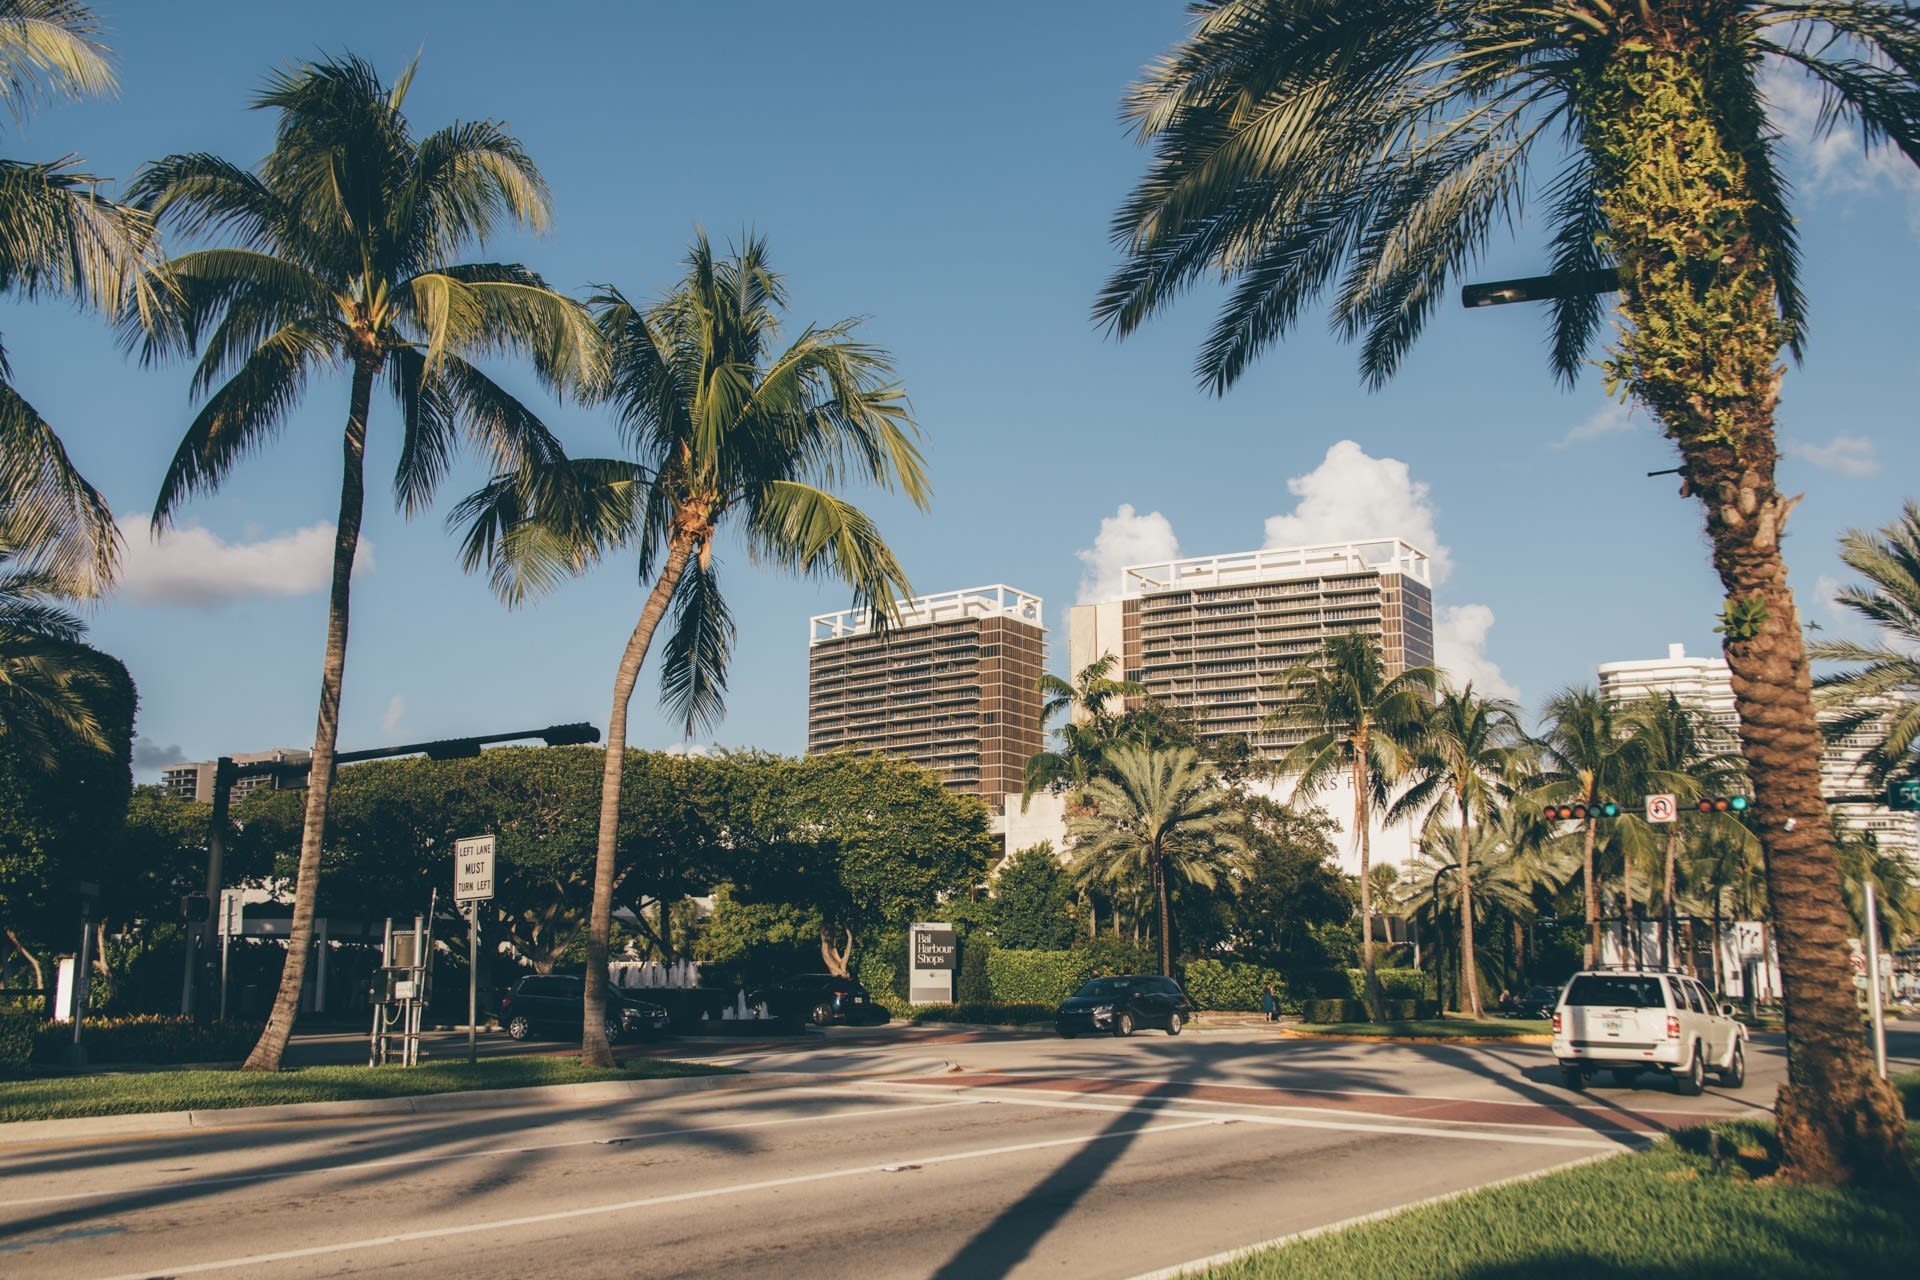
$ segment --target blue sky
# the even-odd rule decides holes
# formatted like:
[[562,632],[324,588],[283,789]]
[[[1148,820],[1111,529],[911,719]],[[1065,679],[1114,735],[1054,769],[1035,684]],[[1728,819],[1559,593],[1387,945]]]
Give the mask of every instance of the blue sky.
[[[1532,705],[1603,661],[1714,649],[1717,599],[1696,503],[1676,497],[1669,445],[1603,396],[1597,376],[1566,393],[1548,375],[1537,309],[1445,310],[1388,389],[1364,392],[1352,353],[1313,319],[1221,399],[1198,390],[1190,366],[1212,299],[1199,293],[1123,344],[1094,330],[1088,306],[1114,260],[1106,223],[1146,160],[1117,123],[1117,100],[1136,72],[1184,30],[1177,4],[781,4],[227,3],[99,1],[121,67],[118,99],[50,107],[0,143],[16,159],[79,153],[93,172],[122,179],[163,153],[204,149],[250,165],[269,147],[271,119],[245,108],[266,70],[298,58],[352,49],[391,74],[422,56],[407,112],[421,132],[461,117],[505,119],[553,186],[552,233],[505,239],[474,257],[523,261],[568,291],[608,281],[635,295],[667,288],[696,226],[723,242],[749,227],[767,236],[794,300],[793,325],[866,315],[866,337],[892,350],[922,426],[936,492],[932,513],[864,494],[921,592],[1004,582],[1044,595],[1056,669],[1064,665],[1066,609],[1093,579],[1135,560],[1253,549],[1276,537],[1406,534],[1442,547],[1450,569],[1434,596],[1457,668]],[[316,382],[281,438],[184,511],[180,530],[156,549],[135,526],[125,585],[90,614],[95,642],[127,662],[141,688],[142,779],[163,761],[311,742],[324,614],[325,531],[336,509],[343,378]],[[471,465],[450,476],[436,511],[407,523],[392,510],[395,411],[375,404],[365,570],[356,581],[342,748],[605,718],[614,665],[641,602],[631,564],[616,562],[515,613],[459,568],[443,514],[484,477]],[[1838,628],[1823,595],[1847,575],[1833,553],[1840,531],[1893,519],[1913,474],[1920,185],[1897,165],[1836,140],[1790,147],[1813,322],[1805,365],[1788,373],[1780,418],[1783,488],[1804,491],[1788,550],[1806,616]],[[48,416],[123,518],[145,513],[191,409],[185,367],[138,368],[98,318],[6,300],[0,310],[17,386]],[[806,618],[847,604],[845,589],[769,575],[726,546],[723,577],[740,629],[727,717],[710,740],[787,751],[803,749]],[[571,449],[611,452],[612,430],[594,411],[544,405]],[[1544,253],[1524,229],[1472,271],[1481,280],[1543,270]],[[667,748],[683,736],[656,707],[650,675],[635,700],[634,742]],[[1809,118],[1803,90],[1783,82],[1777,100],[1790,131]]]

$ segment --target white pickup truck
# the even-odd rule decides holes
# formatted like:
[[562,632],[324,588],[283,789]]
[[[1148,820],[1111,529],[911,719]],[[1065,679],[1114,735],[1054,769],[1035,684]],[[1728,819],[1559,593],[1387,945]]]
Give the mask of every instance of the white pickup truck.
[[1739,1088],[1745,1081],[1746,1028],[1696,980],[1684,974],[1652,970],[1594,970],[1576,974],[1563,990],[1552,1017],[1553,1051],[1568,1087],[1579,1091],[1597,1069],[1609,1069],[1616,1084],[1629,1087],[1640,1072],[1653,1069],[1673,1076],[1679,1094],[1698,1095],[1710,1071],[1724,1088]]

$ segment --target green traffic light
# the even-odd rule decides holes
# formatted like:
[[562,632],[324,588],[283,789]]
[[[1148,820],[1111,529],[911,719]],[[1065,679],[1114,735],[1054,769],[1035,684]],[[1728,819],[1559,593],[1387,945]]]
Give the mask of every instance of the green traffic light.
[[1618,816],[1619,812],[1619,808],[1617,804],[1609,802],[1602,806],[1603,817],[1614,818]]
[[1748,808],[1749,802],[1748,798],[1741,796],[1734,796],[1729,799],[1729,806],[1733,811],[1738,812],[1744,811]]

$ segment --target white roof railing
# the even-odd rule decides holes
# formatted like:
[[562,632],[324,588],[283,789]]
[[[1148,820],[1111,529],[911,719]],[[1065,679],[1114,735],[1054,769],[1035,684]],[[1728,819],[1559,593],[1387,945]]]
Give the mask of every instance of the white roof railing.
[[1201,589],[1323,575],[1367,571],[1399,573],[1430,587],[1432,583],[1429,554],[1398,538],[1381,538],[1181,559],[1129,566],[1123,570],[1123,598],[1183,589]]
[[[1009,617],[1042,629],[1042,597],[1002,584],[957,590],[898,601],[900,629],[963,618]],[[815,616],[810,619],[809,644],[864,634],[872,629],[872,612],[864,607]]]

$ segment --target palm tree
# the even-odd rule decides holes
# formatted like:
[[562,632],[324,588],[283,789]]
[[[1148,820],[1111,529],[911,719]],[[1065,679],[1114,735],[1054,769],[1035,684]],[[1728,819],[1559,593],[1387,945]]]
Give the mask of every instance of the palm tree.
[[120,718],[121,691],[108,662],[83,643],[84,623],[63,604],[75,594],[72,584],[47,568],[25,563],[6,527],[11,510],[0,505],[0,746],[14,757],[44,768],[56,768],[64,744],[75,743],[109,754],[125,744],[113,743],[111,726]]
[[[1338,6],[1306,0],[1198,0],[1192,33],[1134,86],[1125,111],[1156,158],[1113,224],[1126,259],[1098,300],[1095,314],[1124,335],[1196,280],[1225,277],[1233,286],[1198,359],[1201,377],[1222,392],[1330,286],[1336,328],[1361,342],[1362,377],[1376,387],[1393,373],[1457,274],[1529,213],[1547,230],[1553,271],[1571,281],[1553,302],[1551,362],[1571,384],[1604,320],[1596,290],[1621,285],[1620,323],[1606,367],[1609,383],[1646,407],[1681,453],[1682,493],[1699,497],[1725,599],[1721,624],[1774,892],[1786,979],[1790,1076],[1779,1102],[1786,1159],[1795,1176],[1826,1183],[1913,1179],[1897,1095],[1875,1076],[1847,981],[1844,904],[1819,786],[1819,733],[1780,538],[1794,501],[1777,490],[1774,418],[1783,348],[1799,353],[1804,317],[1795,235],[1761,75],[1772,68],[1811,76],[1823,91],[1822,124],[1856,126],[1869,144],[1891,144],[1920,161],[1920,8],[1858,0],[1575,0],[1401,0]],[[1533,208],[1528,164],[1544,148],[1557,170]]]
[[1910,856],[1881,850],[1875,835],[1849,827],[1841,816],[1835,814],[1833,835],[1840,852],[1849,913],[1855,931],[1864,939],[1867,926],[1865,887],[1869,881],[1875,886],[1875,924],[1883,951],[1900,948],[1907,939],[1920,932],[1920,869]]
[[[75,157],[40,163],[0,160],[0,288],[18,297],[63,296],[116,314],[126,305],[145,313],[154,303],[152,219],[145,213],[99,197],[96,176],[77,170]],[[3,347],[0,343],[0,504],[6,507],[9,553],[32,574],[48,573],[61,582],[62,595],[93,595],[110,581],[118,538],[106,501],[77,471],[55,431],[14,387]],[[115,82],[98,21],[88,6],[69,0],[0,0],[0,97],[18,125],[44,95],[80,97],[113,92]]]
[[1156,749],[1132,743],[1110,747],[1101,770],[1084,789],[1087,812],[1068,817],[1068,832],[1075,842],[1074,865],[1080,884],[1149,885],[1157,904],[1159,949],[1163,976],[1172,976],[1170,886],[1173,881],[1210,889],[1237,868],[1246,851],[1245,839],[1232,828],[1239,819],[1230,790],[1221,784],[1215,769],[1192,748]]
[[[1539,770],[1525,797],[1531,805],[1576,803],[1589,806],[1638,794],[1636,776],[1639,744],[1620,732],[1612,705],[1590,686],[1566,687],[1552,697],[1544,710],[1545,731],[1535,743],[1539,754]],[[1600,957],[1600,905],[1594,858],[1599,819],[1591,815],[1581,820],[1585,916],[1588,936],[1582,963],[1590,968]]]
[[597,377],[599,350],[589,315],[518,264],[453,264],[452,255],[510,225],[544,228],[548,217],[547,188],[517,141],[495,122],[460,122],[417,139],[401,111],[414,68],[387,87],[368,63],[350,56],[297,66],[271,76],[253,105],[278,112],[275,146],[255,173],[206,153],[174,154],[144,168],[133,187],[135,202],[189,236],[221,230],[239,243],[184,253],[166,264],[179,293],[137,340],[147,360],[198,351],[192,391],[206,397],[165,474],[152,518],[158,533],[191,495],[217,489],[238,459],[273,437],[317,371],[344,366],[351,376],[319,708],[286,963],[272,1013],[246,1069],[277,1070],[295,1016],[304,979],[332,775],[348,628],[349,585],[364,503],[364,458],[373,388],[382,375],[399,402],[404,429],[395,484],[398,505],[409,515],[427,503],[463,437],[500,466],[529,467],[558,459],[560,447],[536,417],[469,361],[501,352],[528,354],[540,379],[557,388]]
[[1444,688],[1413,745],[1412,776],[1416,779],[1389,811],[1389,822],[1420,818],[1429,833],[1441,827],[1440,816],[1450,804],[1458,814],[1459,910],[1462,945],[1462,985],[1469,1013],[1476,1018],[1483,1015],[1476,969],[1470,833],[1476,817],[1483,828],[1496,822],[1515,793],[1513,777],[1527,759],[1527,740],[1519,722],[1519,709],[1506,700],[1476,696],[1470,682],[1464,689]]
[[1072,683],[1050,673],[1042,675],[1037,682],[1042,702],[1040,725],[1043,732],[1055,718],[1067,717],[1057,730],[1061,738],[1060,750],[1037,752],[1025,766],[1022,796],[1023,811],[1033,794],[1058,785],[1078,793],[1099,766],[1103,751],[1113,743],[1123,719],[1124,699],[1145,696],[1145,685],[1112,676],[1118,657],[1109,652],[1082,668]]
[[[686,276],[669,296],[647,308],[606,287],[591,302],[609,352],[608,394],[638,461],[581,460],[529,477],[509,471],[466,500],[455,517],[467,522],[466,564],[491,566],[496,591],[513,604],[625,545],[637,549],[640,580],[653,582],[616,671],[606,746],[586,972],[606,973],[628,705],[655,632],[671,604],[676,614],[661,673],[664,701],[690,732],[721,715],[734,627],[720,592],[714,556],[716,535],[725,522],[738,525],[754,561],[844,581],[877,627],[897,618],[898,598],[911,594],[906,575],[868,516],[829,490],[850,475],[902,492],[924,510],[931,493],[908,404],[884,352],[855,338],[856,321],[807,328],[783,350],[775,350],[786,287],[768,265],[765,240],[751,236],[729,259],[717,260],[703,233],[686,256]],[[612,1064],[604,1030],[602,982],[587,982],[582,1061]]]
[[1813,660],[1861,664],[1856,669],[1823,675],[1814,682],[1820,703],[1834,713],[1828,724],[1829,736],[1865,734],[1873,743],[1863,759],[1869,784],[1879,787],[1890,779],[1920,776],[1920,506],[1909,500],[1899,518],[1876,532],[1849,530],[1841,540],[1841,560],[1867,580],[1867,586],[1844,586],[1835,596],[1838,604],[1871,624],[1882,634],[1879,643],[1869,645],[1839,638],[1810,644],[1809,655]]
[[1389,786],[1407,767],[1439,678],[1432,666],[1411,667],[1389,678],[1377,640],[1353,631],[1326,638],[1317,662],[1297,665],[1279,676],[1278,685],[1286,702],[1272,719],[1272,727],[1305,735],[1282,759],[1279,772],[1295,778],[1294,803],[1344,779],[1353,791],[1352,822],[1359,855],[1364,986],[1371,1018],[1382,1017],[1374,959],[1370,873],[1370,827],[1372,810],[1386,807]]
[[[1536,841],[1511,811],[1471,827],[1436,825],[1402,882],[1398,907],[1436,940],[1445,937],[1443,922],[1449,913],[1461,922],[1460,1007],[1481,1016],[1478,970],[1468,961],[1471,932],[1460,915],[1458,894],[1449,905],[1450,890],[1442,882],[1449,875],[1471,881],[1471,893],[1465,896],[1475,921],[1484,921],[1494,909],[1517,921],[1537,916],[1536,893],[1558,893],[1579,867],[1575,855],[1557,843]],[[1436,947],[1436,981],[1443,972]]]

